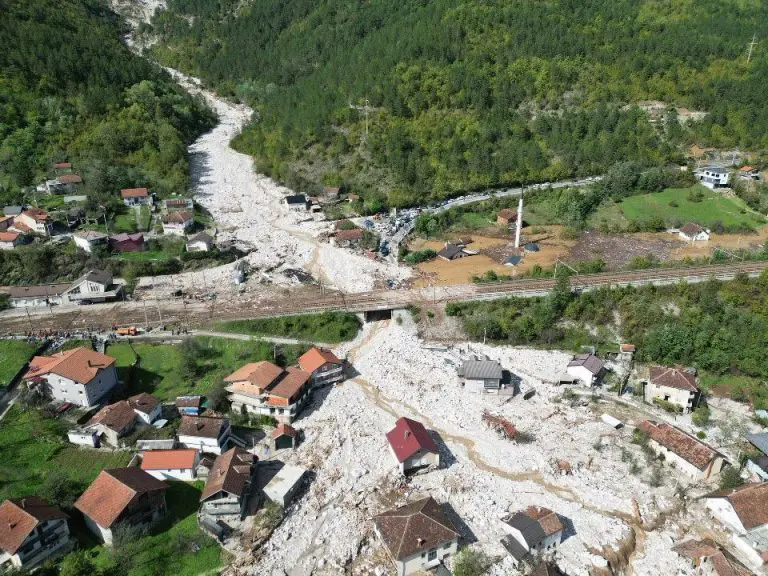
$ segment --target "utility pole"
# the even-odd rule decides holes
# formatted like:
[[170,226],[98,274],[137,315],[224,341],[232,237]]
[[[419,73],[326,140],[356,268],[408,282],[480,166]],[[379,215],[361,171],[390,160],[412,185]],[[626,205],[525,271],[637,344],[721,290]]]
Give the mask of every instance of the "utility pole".
[[751,41],[748,46],[748,54],[747,63],[749,64],[752,56],[753,50],[757,43],[756,38],[756,34],[753,34],[752,40]]
[[149,328],[148,319],[148,315],[146,305],[146,301],[142,299],[144,313],[145,317],[145,329],[148,330]]
[[30,313],[29,314],[28,306],[25,306],[25,309],[28,320],[30,327],[30,331],[34,333],[34,329]]

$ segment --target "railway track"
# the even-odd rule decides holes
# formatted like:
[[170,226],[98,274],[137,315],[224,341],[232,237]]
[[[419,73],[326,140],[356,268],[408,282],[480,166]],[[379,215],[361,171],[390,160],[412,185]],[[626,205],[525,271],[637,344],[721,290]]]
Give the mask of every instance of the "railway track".
[[[237,304],[230,302],[184,302],[177,299],[165,301],[138,301],[64,309],[44,309],[28,313],[12,310],[0,314],[0,333],[11,334],[45,331],[107,330],[116,325],[154,326],[172,324],[190,327],[217,321],[330,311],[344,311],[359,312],[405,307],[409,304],[422,304],[480,300],[516,296],[533,296],[546,294],[556,284],[554,279],[535,279],[528,278],[487,284],[448,286],[394,290],[381,290],[357,294],[344,293],[287,295],[256,302],[247,301]],[[745,262],[737,264],[710,265],[686,268],[670,268],[578,275],[570,277],[571,288],[578,291],[588,290],[606,286],[618,286],[652,284],[661,285],[684,281],[694,282],[714,278],[726,280],[741,274],[756,276],[768,269],[768,262]]]

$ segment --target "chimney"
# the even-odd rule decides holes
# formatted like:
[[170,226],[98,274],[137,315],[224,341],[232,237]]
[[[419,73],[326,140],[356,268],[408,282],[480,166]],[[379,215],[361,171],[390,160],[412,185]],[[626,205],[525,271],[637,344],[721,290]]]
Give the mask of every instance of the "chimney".
[[21,501],[21,508],[24,509],[26,508],[26,498],[22,498]]
[[523,203],[522,191],[519,201],[517,215],[517,219],[515,235],[515,248],[519,248],[520,242],[520,237],[522,225]]
[[405,430],[404,435],[405,438],[407,439],[411,434],[410,430]]
[[419,547],[421,547],[425,544],[425,540],[423,538],[419,537],[418,539],[417,537],[417,542]]

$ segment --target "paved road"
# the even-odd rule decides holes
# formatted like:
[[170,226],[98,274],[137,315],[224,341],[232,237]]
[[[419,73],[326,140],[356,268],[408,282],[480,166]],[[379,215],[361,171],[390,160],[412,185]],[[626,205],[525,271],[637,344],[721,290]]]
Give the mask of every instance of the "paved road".
[[[312,292],[277,294],[270,299],[236,302],[184,302],[180,300],[124,302],[76,307],[54,307],[52,313],[47,309],[31,311],[29,319],[24,310],[9,310],[0,314],[0,332],[9,334],[45,330],[110,330],[112,326],[177,324],[189,327],[202,326],[213,321],[234,320],[328,311],[342,311],[359,312],[403,308],[411,304],[424,306],[451,302],[487,300],[513,296],[539,296],[547,294],[556,283],[552,278],[514,280],[490,284],[478,284],[392,290],[382,290],[358,294],[328,293],[324,295]],[[755,277],[768,268],[768,262],[747,262],[738,264],[715,265],[686,268],[666,268],[627,272],[580,275],[571,277],[571,287],[578,291],[590,290],[604,286],[653,285],[673,284],[681,281],[698,282],[713,278],[724,280],[733,279],[739,272]]]

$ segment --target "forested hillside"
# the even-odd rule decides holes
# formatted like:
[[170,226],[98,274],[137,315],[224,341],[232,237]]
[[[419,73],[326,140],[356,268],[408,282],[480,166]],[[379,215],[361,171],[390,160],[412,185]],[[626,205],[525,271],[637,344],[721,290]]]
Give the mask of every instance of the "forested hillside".
[[[264,2],[169,0],[169,10],[155,17],[151,31],[162,39],[155,51],[161,60],[197,74],[226,94],[239,96],[256,108],[257,118],[236,144],[255,156],[259,169],[290,184],[343,184],[364,195],[369,209],[382,200],[401,205],[423,197],[439,197],[458,190],[526,180],[543,180],[595,173],[623,159],[655,164],[679,157],[684,143],[763,148],[768,134],[768,69],[765,42],[759,42],[748,65],[746,55],[753,33],[759,39],[768,37],[768,4],[750,0],[643,0],[564,0],[549,2],[523,0],[385,0],[362,2],[349,0]],[[671,105],[710,112],[702,122],[687,126],[673,110],[654,125],[643,111],[625,105],[651,99],[661,100]],[[367,98],[369,133],[364,145],[365,109]]]
[[130,52],[121,41],[123,31],[117,16],[100,0],[0,0],[0,198],[0,204],[21,201],[23,189],[38,182],[50,173],[53,161],[69,160],[85,179],[85,189],[93,203],[118,202],[118,189],[130,186],[148,186],[160,193],[185,190],[189,178],[185,147],[214,120],[203,103],[193,99],[171,81],[170,77],[156,66]]

